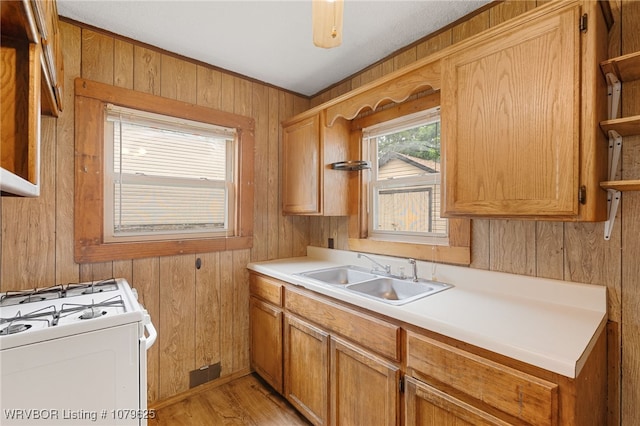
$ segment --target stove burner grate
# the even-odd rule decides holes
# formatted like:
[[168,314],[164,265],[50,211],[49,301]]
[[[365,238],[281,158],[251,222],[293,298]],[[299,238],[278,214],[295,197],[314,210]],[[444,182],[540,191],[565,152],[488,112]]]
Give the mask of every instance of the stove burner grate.
[[85,320],[98,318],[107,314],[107,311],[104,311],[103,308],[116,307],[125,307],[124,301],[121,294],[97,303],[93,302],[90,304],[76,304],[66,303],[62,305],[60,314],[53,325],[57,324],[59,318],[63,318],[75,314],[80,313],[79,319]]
[[0,325],[5,324],[9,324],[0,331],[1,336],[16,334],[29,330],[38,321],[47,323],[47,327],[52,325],[57,319],[58,314],[56,308],[52,305],[28,313],[23,315],[19,310],[13,317],[5,318],[0,318]]
[[94,294],[109,291],[117,290],[117,283],[114,278],[110,278],[104,280],[92,282],[84,284],[67,284],[66,291],[67,295],[78,294]]
[[58,285],[45,288],[16,291],[10,291],[0,296],[0,305],[5,306],[30,303],[40,301],[55,299],[63,297],[64,289],[62,285]]
[[32,325],[30,324],[18,323],[12,324],[14,323],[10,324],[6,327],[0,330],[0,335],[4,336],[5,335],[10,335],[15,334],[26,331],[32,327]]
[[15,291],[10,291],[0,295],[0,306],[6,306],[26,304],[33,302],[73,297],[83,295],[103,293],[118,290],[118,284],[115,278],[111,278],[103,280],[89,282],[87,283],[71,283],[64,285],[57,285],[46,288]]

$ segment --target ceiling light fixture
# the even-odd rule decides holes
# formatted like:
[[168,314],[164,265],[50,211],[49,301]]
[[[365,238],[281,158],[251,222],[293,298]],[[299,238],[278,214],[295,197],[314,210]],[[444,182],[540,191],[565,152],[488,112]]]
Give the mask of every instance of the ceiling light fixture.
[[342,41],[343,13],[343,0],[312,0],[313,42],[315,46],[323,48],[331,48],[339,46]]

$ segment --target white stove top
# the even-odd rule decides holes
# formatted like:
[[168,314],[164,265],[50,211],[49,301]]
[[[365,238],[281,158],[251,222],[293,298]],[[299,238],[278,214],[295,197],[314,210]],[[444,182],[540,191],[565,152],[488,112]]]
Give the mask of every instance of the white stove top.
[[16,292],[0,293],[0,350],[26,345],[50,339],[63,337],[133,322],[141,322],[144,317],[144,310],[137,301],[137,294],[130,287],[126,280],[120,278],[100,281],[55,286],[47,288]]

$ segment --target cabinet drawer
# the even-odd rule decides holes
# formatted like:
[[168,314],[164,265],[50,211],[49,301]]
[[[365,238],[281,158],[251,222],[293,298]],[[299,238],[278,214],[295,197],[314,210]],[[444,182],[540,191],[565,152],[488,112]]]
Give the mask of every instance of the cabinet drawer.
[[538,425],[557,425],[558,388],[556,384],[549,382],[481,357],[414,333],[407,331],[407,367],[409,374],[420,376],[426,380],[433,379],[528,423]]
[[250,276],[250,293],[254,296],[271,303],[280,307],[282,306],[282,299],[283,287],[282,283],[276,280],[252,273]]
[[312,321],[329,331],[339,334],[358,344],[394,361],[400,361],[400,327],[390,324],[378,319],[349,309],[329,302],[322,301],[313,297],[296,292],[287,288],[285,302],[286,309]]

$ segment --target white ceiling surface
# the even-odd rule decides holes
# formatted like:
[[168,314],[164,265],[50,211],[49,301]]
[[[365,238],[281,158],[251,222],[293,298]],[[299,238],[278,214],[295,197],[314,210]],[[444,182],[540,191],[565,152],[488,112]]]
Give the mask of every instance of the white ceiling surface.
[[238,0],[234,1],[208,0],[193,1],[159,0],[57,0],[59,15],[133,39],[153,46],[304,95],[313,95],[454,21],[487,3],[491,0],[411,0],[344,0],[343,42],[341,46],[331,49],[323,49],[314,46],[312,41],[311,0]]

